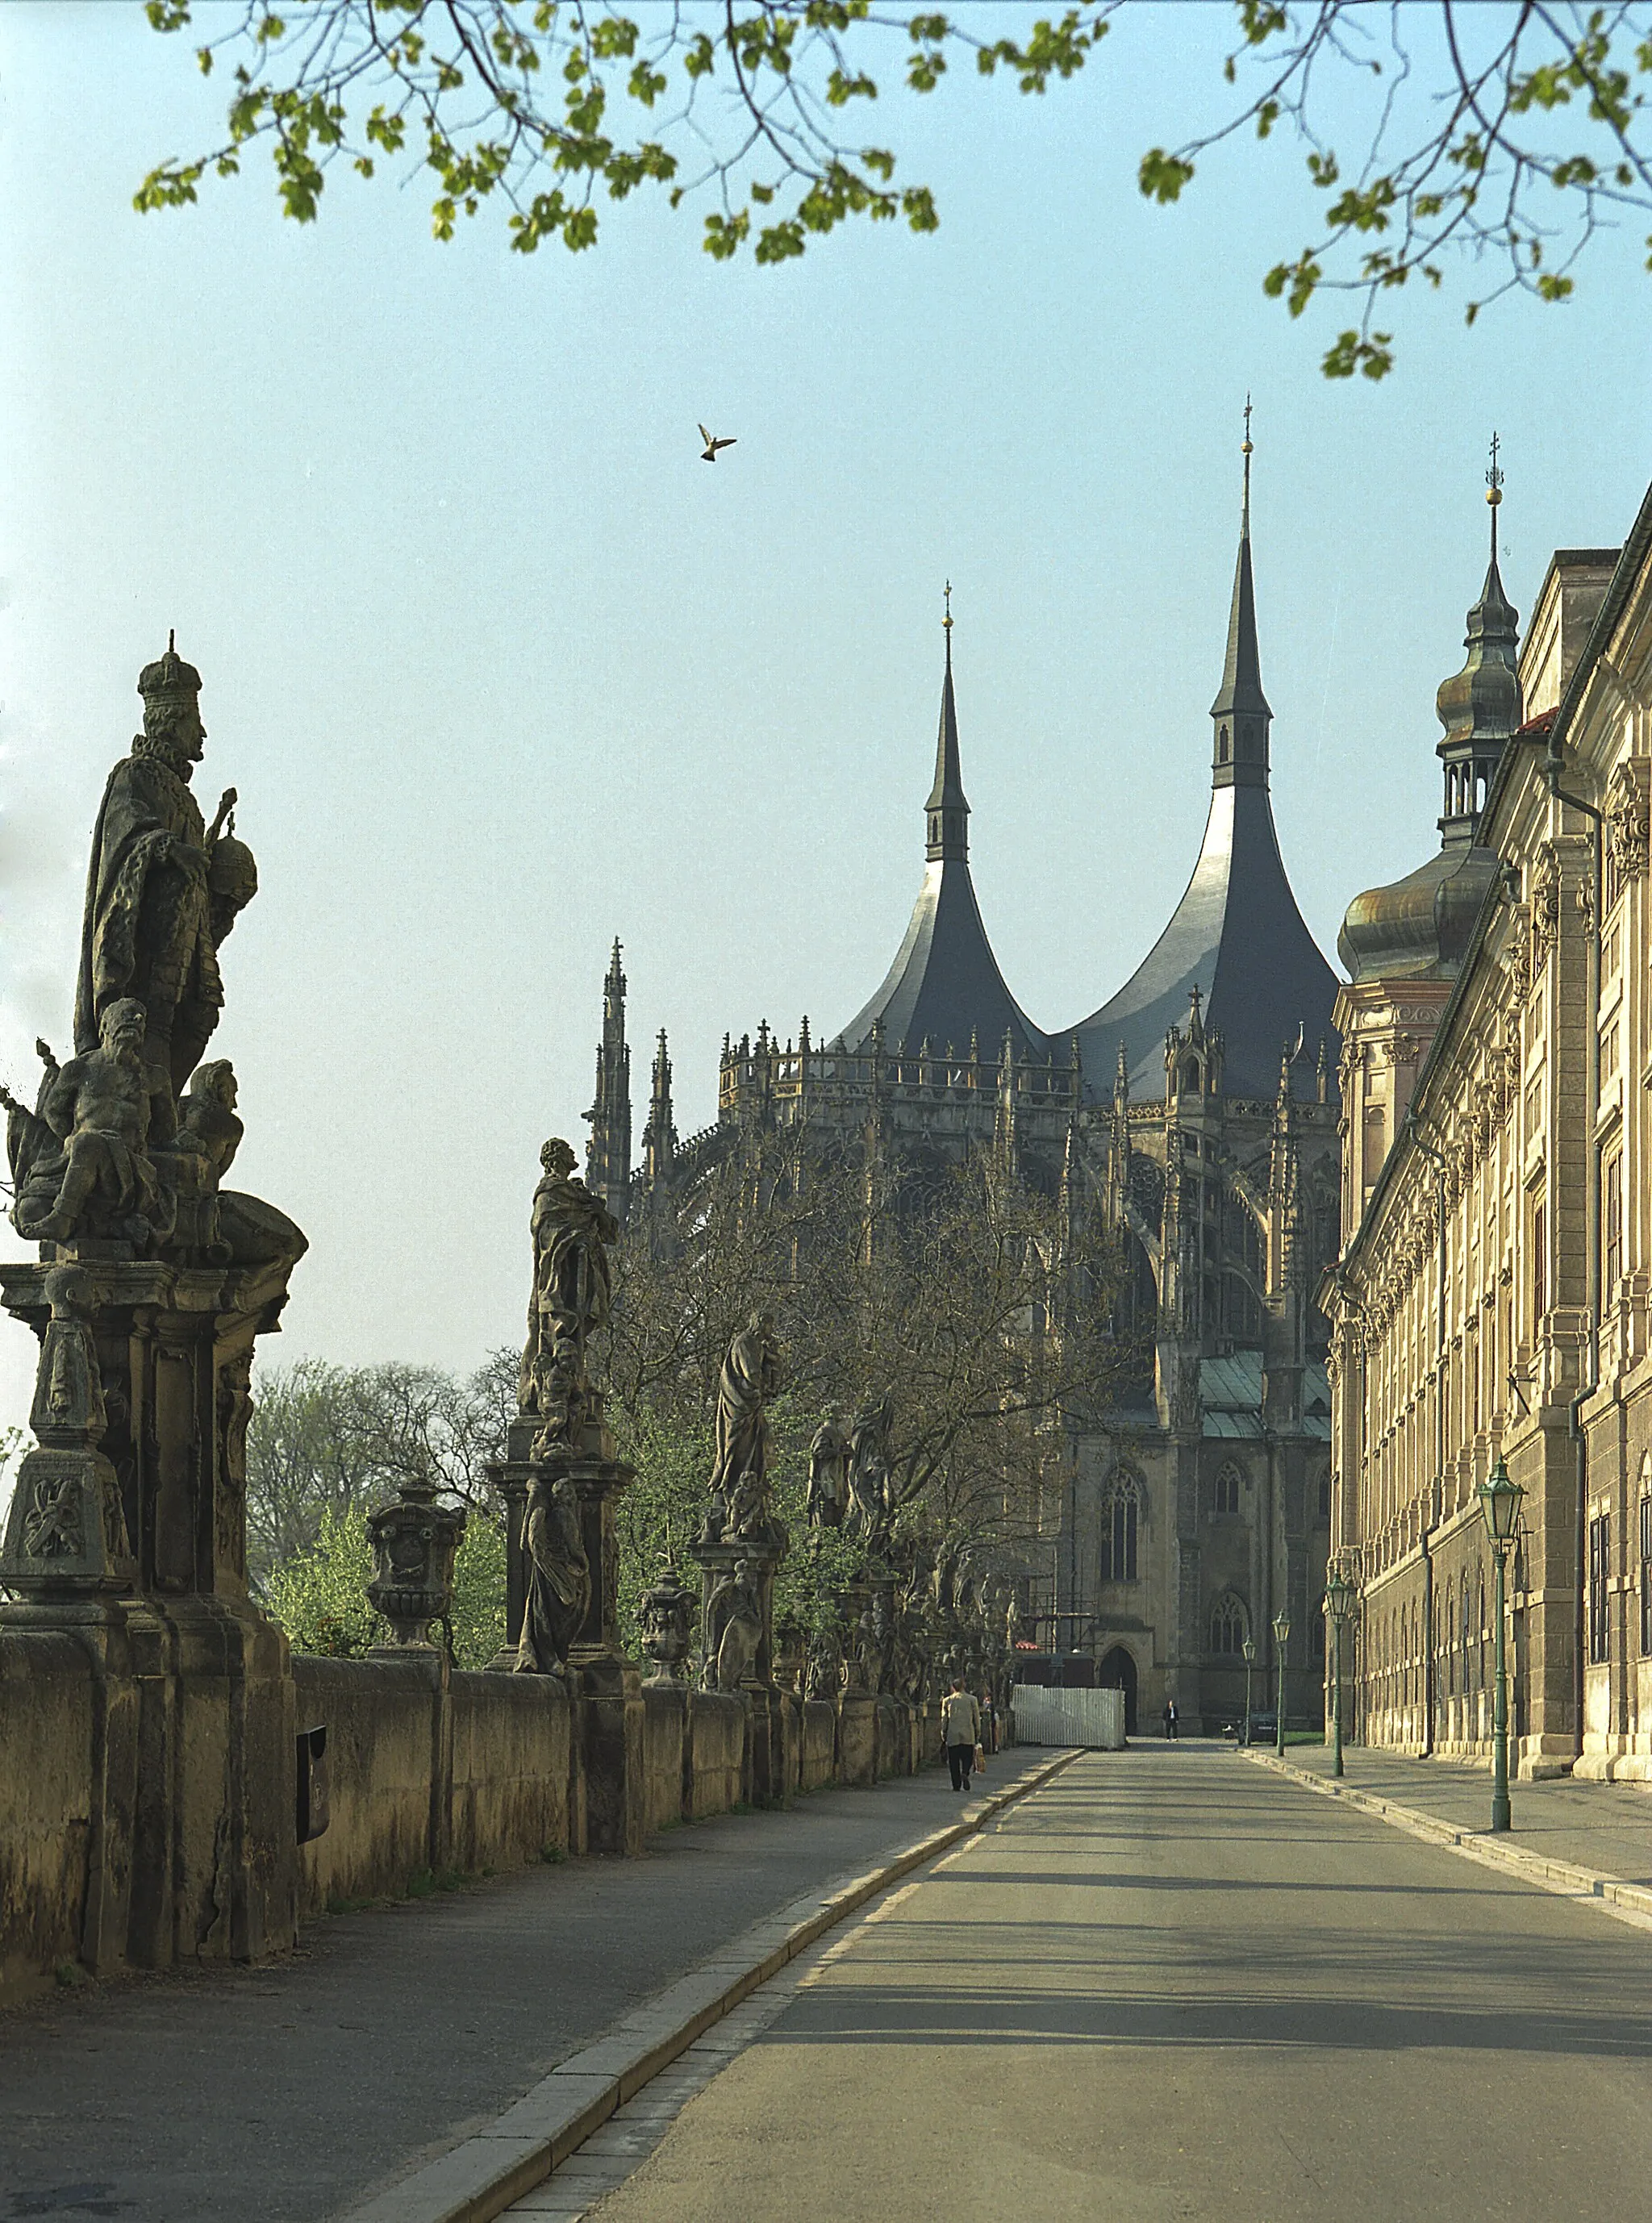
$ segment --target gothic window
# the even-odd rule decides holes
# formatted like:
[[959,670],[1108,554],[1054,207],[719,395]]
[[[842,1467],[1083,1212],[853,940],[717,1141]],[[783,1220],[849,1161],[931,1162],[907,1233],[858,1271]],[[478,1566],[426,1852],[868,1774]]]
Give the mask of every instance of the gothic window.
[[1328,1521],[1331,1514],[1331,1479],[1328,1466],[1321,1472],[1319,1482],[1318,1502],[1319,1516],[1321,1520]]
[[1229,730],[1224,724],[1219,730],[1218,762],[1225,765],[1229,759]]
[[1224,1463],[1214,1478],[1213,1511],[1219,1516],[1237,1515],[1241,1508],[1242,1475],[1237,1465],[1230,1461]]
[[1609,1652],[1610,1515],[1603,1513],[1590,1521],[1588,1536],[1589,1557],[1588,1615],[1587,1625],[1588,1658],[1592,1665],[1607,1661]]
[[1309,1616],[1309,1637],[1311,1659],[1315,1665],[1323,1667],[1327,1659],[1327,1616],[1323,1599]]
[[1238,1598],[1230,1594],[1218,1601],[1213,1611],[1210,1627],[1210,1653],[1217,1658],[1239,1658],[1249,1628],[1245,1607]]
[[1141,1489],[1135,1477],[1122,1470],[1113,1477],[1102,1507],[1100,1579],[1108,1582],[1132,1583],[1138,1580],[1138,1533],[1141,1514]]
[[[1641,1651],[1643,1655],[1652,1654],[1652,1495],[1644,1494],[1640,1497],[1638,1508],[1640,1575],[1639,1586],[1641,1634]],[[1646,1489],[1646,1477],[1643,1466],[1643,1489]]]

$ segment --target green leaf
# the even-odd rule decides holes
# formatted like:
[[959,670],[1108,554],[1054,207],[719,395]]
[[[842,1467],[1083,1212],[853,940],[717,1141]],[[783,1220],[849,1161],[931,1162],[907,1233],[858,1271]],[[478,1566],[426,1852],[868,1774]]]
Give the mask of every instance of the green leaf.
[[1155,148],[1143,157],[1138,172],[1138,187],[1143,195],[1164,205],[1175,202],[1195,174],[1194,164],[1184,157],[1169,154],[1164,149]]

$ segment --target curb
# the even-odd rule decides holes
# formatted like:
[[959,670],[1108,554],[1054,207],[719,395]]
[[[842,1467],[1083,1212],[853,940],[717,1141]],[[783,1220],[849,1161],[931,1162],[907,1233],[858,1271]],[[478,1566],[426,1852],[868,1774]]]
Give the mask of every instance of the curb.
[[958,1820],[908,1847],[884,1865],[843,1883],[823,1898],[801,1897],[726,1944],[716,1955],[653,1997],[607,2034],[567,2059],[488,2126],[344,2215],[341,2223],[488,2223],[540,2183],[625,2103],[711,2027],[828,1930],[905,1876],[977,1833],[990,1817],[1048,1783],[1078,1755],[1075,1748],[967,1808]]
[[1554,1894],[1590,1903],[1640,1926],[1652,1927],[1652,1890],[1558,1858],[1540,1855],[1485,1832],[1462,1829],[1427,1812],[1296,1766],[1274,1754],[1242,1749],[1242,1758],[1323,1795],[1337,1798],[1406,1833],[1498,1869]]

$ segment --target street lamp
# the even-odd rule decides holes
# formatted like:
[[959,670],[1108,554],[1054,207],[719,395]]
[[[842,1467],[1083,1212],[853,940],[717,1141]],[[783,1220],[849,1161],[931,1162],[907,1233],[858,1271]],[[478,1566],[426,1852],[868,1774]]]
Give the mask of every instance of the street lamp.
[[1252,1713],[1252,1677],[1258,1650],[1253,1640],[1248,1636],[1243,1640],[1241,1648],[1245,1671],[1245,1717],[1242,1742],[1247,1748],[1251,1742]]
[[1285,1746],[1285,1678],[1286,1648],[1291,1627],[1289,1613],[1283,1609],[1273,1619],[1272,1626],[1276,1640],[1277,1665],[1277,1692],[1276,1725],[1277,1736],[1276,1753],[1277,1757],[1283,1759]]
[[1342,1678],[1342,1633],[1353,1603],[1354,1587],[1340,1567],[1334,1565],[1327,1578],[1324,1605],[1330,1627],[1332,1672],[1333,1774],[1339,1779],[1344,1775]]
[[1491,1829],[1494,1833],[1512,1829],[1509,1783],[1509,1735],[1505,1633],[1505,1566],[1515,1540],[1523,1489],[1510,1478],[1503,1458],[1499,1456],[1486,1480],[1476,1490],[1495,1556],[1494,1622],[1493,1781]]

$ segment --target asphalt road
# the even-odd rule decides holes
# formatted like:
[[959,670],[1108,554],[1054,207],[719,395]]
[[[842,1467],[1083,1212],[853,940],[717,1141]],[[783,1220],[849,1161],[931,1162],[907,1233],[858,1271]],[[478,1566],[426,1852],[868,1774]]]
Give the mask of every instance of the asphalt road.
[[1619,2222],[1652,2214],[1652,1933],[1517,1883],[1239,1762],[1231,1751],[1187,1745],[1086,1757],[829,1948],[776,2018],[686,2106],[649,2157],[590,2212],[598,2223],[1051,2223],[1069,2218],[1212,2218],[1212,2223]]

